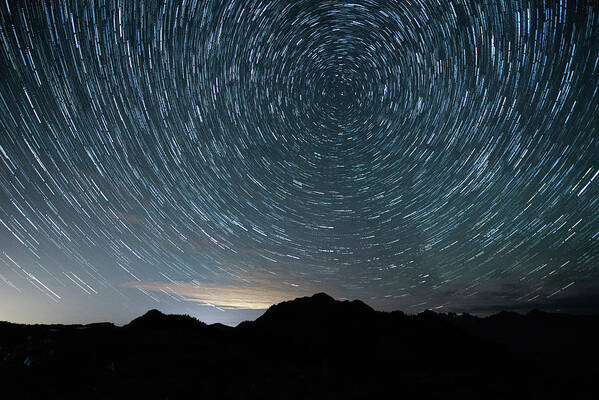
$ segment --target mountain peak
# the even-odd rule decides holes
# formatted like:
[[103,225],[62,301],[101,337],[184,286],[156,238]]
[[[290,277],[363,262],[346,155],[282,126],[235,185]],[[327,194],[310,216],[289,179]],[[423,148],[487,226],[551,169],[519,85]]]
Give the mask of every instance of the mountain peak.
[[331,302],[336,300],[335,299],[329,295],[323,292],[319,292],[307,298],[314,300],[313,301]]
[[159,318],[164,317],[167,315],[156,309],[152,309],[148,311],[140,318]]
[[131,321],[126,327],[138,329],[160,329],[176,327],[181,328],[190,328],[202,326],[205,326],[206,324],[188,315],[183,315],[165,314],[156,309],[151,309],[143,315]]
[[347,301],[342,301],[336,300],[328,294],[320,292],[308,297],[303,297],[273,305],[260,317],[255,321],[260,325],[282,324],[291,325],[310,325],[315,323],[322,324],[345,324],[364,319],[376,313],[371,307],[359,300]]

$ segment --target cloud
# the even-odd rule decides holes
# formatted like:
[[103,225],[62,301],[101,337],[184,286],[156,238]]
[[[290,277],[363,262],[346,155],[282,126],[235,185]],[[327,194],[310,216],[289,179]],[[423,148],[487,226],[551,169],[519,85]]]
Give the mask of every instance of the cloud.
[[502,302],[504,303],[488,301],[487,304],[482,304],[471,306],[469,312],[485,314],[494,313],[501,311],[512,311],[524,313],[533,309],[537,309],[549,312],[556,312],[572,314],[599,314],[599,296],[595,293],[581,293],[574,296],[564,297],[558,299],[546,297],[524,302]]
[[290,285],[277,287],[264,285],[232,285],[202,284],[190,282],[170,282],[151,281],[147,282],[129,282],[122,286],[156,292],[161,292],[175,297],[183,301],[196,302],[223,309],[230,309],[263,310],[279,302],[313,294],[318,289]]

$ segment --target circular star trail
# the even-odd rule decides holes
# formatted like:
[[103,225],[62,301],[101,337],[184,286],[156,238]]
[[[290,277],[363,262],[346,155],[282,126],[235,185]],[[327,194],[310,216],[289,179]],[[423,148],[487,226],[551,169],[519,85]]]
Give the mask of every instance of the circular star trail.
[[[161,303],[168,307],[192,303],[227,308],[261,308],[283,296],[325,290],[339,297],[360,297],[381,308],[480,310],[531,305],[549,305],[586,296],[599,287],[599,9],[593,1],[230,1],[120,1],[3,2],[0,6],[0,281],[2,299],[31,310],[66,310],[77,318],[77,303],[106,310]],[[4,318],[18,318],[17,310]]]

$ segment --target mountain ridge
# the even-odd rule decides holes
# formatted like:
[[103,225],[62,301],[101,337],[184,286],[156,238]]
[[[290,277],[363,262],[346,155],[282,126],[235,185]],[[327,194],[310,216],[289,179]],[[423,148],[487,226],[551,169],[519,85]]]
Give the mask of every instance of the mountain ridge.
[[283,392],[287,398],[382,398],[398,390],[407,397],[444,398],[499,398],[527,396],[531,398],[577,398],[571,393],[592,394],[599,368],[592,360],[599,358],[599,316],[574,316],[533,311],[525,315],[504,312],[481,318],[467,314],[424,312],[413,315],[376,311],[361,301],[337,300],[323,293],[274,304],[259,318],[231,327],[220,324],[207,324],[192,317],[151,310],[121,327],[108,323],[81,325],[23,325],[0,322],[0,372],[9,384],[24,392],[23,398],[84,396],[90,398],[146,397],[151,398],[175,398],[201,395],[208,398],[280,398]]

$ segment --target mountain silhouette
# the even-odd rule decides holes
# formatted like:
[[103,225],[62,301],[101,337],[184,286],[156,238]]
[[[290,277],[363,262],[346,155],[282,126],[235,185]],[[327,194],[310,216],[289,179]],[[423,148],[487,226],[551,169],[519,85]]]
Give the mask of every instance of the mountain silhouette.
[[294,399],[449,398],[494,399],[517,398],[593,398],[597,393],[599,318],[595,316],[578,316],[546,313],[535,309],[526,315],[504,312],[483,318],[465,314],[444,314],[427,311],[413,316],[399,311],[389,313],[376,311],[361,301],[338,301],[323,293],[275,304],[255,321],[247,321],[234,328],[219,324],[208,325],[190,316],[164,314],[157,310],[151,310],[122,327],[107,323],[84,325],[23,325],[0,322],[0,370],[5,394],[17,389],[18,398],[161,398]]
[[270,327],[274,329],[279,329],[283,327],[293,327],[297,328],[303,325],[316,325],[325,326],[333,329],[341,326],[354,324],[359,322],[363,323],[376,317],[376,312],[369,306],[359,300],[349,301],[337,301],[330,296],[324,293],[318,293],[310,297],[297,298],[293,300],[280,303],[272,306],[261,316],[256,319],[252,324],[262,327]]
[[206,327],[206,324],[188,315],[168,315],[164,314],[158,310],[152,309],[145,314],[133,320],[124,327],[131,329],[150,329],[154,330],[163,329],[185,329],[202,328]]

